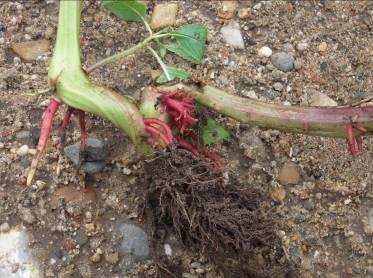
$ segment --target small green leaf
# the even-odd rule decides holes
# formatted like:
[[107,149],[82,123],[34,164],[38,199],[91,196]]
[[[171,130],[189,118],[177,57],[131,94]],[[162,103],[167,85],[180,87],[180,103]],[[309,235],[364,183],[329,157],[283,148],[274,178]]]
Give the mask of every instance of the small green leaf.
[[146,7],[144,4],[134,0],[101,0],[103,1],[103,5],[110,11],[120,18],[127,21],[145,22],[147,21],[146,14]]
[[166,64],[166,68],[168,73],[170,77],[170,79],[168,80],[166,75],[164,72],[161,74],[157,80],[157,83],[162,83],[173,80],[176,78],[184,79],[189,77],[190,75],[189,73],[184,70],[173,66],[167,65]]
[[215,121],[213,119],[209,118],[207,123],[208,124],[203,127],[201,136],[203,144],[207,145],[210,144],[217,143],[222,141],[230,136],[229,132],[226,130],[220,125]]
[[203,26],[196,24],[187,24],[177,29],[177,30],[170,35],[176,39],[176,44],[164,46],[170,51],[178,55],[187,60],[196,64],[200,63],[204,54],[205,49],[206,45],[207,33],[207,29]]

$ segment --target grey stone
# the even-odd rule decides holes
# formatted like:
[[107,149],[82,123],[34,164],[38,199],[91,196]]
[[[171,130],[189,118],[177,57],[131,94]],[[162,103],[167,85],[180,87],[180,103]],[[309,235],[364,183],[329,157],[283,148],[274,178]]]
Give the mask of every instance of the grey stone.
[[244,49],[245,47],[240,28],[239,24],[235,21],[232,21],[225,25],[221,28],[221,32],[226,43],[234,47],[235,48]]
[[139,227],[135,225],[131,224],[120,224],[117,229],[119,233],[122,237],[119,248],[119,252],[123,255],[129,255],[133,257],[138,260],[142,260],[149,256],[149,244],[148,237],[145,231]]
[[292,70],[294,65],[294,59],[290,54],[283,52],[277,52],[271,56],[271,61],[274,67],[284,72],[287,72]]
[[30,138],[30,131],[26,130],[22,130],[16,133],[16,139],[21,140]]
[[76,231],[76,234],[74,238],[75,242],[80,246],[84,246],[88,241],[88,236],[86,232],[82,229],[80,229]]
[[[99,172],[104,168],[106,164],[105,160],[108,154],[108,151],[106,147],[103,142],[97,139],[93,138],[88,138],[86,142],[85,157],[80,169],[89,174],[93,174]],[[72,161],[76,166],[79,162],[80,148],[80,142],[64,147],[64,155]]]

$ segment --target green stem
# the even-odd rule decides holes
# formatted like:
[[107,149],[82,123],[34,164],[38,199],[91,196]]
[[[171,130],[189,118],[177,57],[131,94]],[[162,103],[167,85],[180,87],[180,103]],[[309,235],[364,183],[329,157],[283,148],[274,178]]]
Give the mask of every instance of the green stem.
[[161,67],[167,78],[167,80],[171,80],[171,78],[169,74],[166,66],[163,62],[162,60],[156,52],[156,51],[149,46],[147,46],[147,48],[157,60]]
[[137,51],[138,49],[146,47],[153,39],[156,39],[164,37],[168,37],[171,35],[167,34],[162,34],[159,32],[148,37],[141,42],[134,46],[126,50],[108,57],[104,59],[89,67],[85,72],[90,73],[99,67],[103,66],[107,64],[115,62],[120,59],[130,55]]
[[142,116],[135,105],[122,96],[106,88],[91,83],[81,68],[79,39],[80,31],[80,13],[81,1],[60,1],[60,7],[58,29],[56,43],[54,53],[50,65],[48,75],[48,79],[51,86],[56,88],[56,95],[62,102],[74,108],[100,116],[110,121],[124,133],[128,135],[135,145],[138,151],[144,155],[150,155],[153,153],[152,149],[146,142],[146,136]]
[[373,135],[373,106],[359,107],[311,107],[289,106],[270,104],[255,100],[239,97],[210,86],[205,86],[201,88],[194,86],[189,86],[182,84],[178,84],[173,86],[158,88],[163,91],[173,91],[177,88],[182,88],[192,97],[198,102],[223,114],[233,118],[241,122],[255,125],[266,128],[279,130],[287,132],[299,133],[317,136],[347,138],[347,130],[346,126],[352,123],[367,130],[364,132],[354,130],[355,135]]

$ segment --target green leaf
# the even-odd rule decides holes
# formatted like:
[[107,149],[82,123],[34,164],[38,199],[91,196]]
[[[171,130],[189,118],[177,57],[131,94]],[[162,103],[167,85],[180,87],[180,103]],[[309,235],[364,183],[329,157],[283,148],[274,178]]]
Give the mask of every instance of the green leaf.
[[173,52],[178,55],[187,60],[196,64],[200,63],[204,54],[205,49],[206,45],[207,33],[207,29],[203,26],[196,24],[187,24],[177,29],[177,30],[170,35],[176,39],[176,44],[169,45],[165,46],[169,51]]
[[189,77],[190,75],[189,73],[184,70],[173,66],[167,65],[166,64],[166,68],[170,78],[168,81],[167,77],[164,72],[161,74],[157,80],[158,83],[162,83],[173,80],[176,78],[184,79]]
[[134,0],[101,0],[103,1],[103,5],[110,11],[120,18],[127,21],[145,22],[147,21],[146,12],[146,8],[145,4],[139,2]]
[[209,118],[207,123],[208,124],[203,127],[202,132],[202,136],[201,134],[203,144],[207,145],[210,144],[217,143],[222,141],[230,136],[229,132],[226,130],[214,120],[210,118]]

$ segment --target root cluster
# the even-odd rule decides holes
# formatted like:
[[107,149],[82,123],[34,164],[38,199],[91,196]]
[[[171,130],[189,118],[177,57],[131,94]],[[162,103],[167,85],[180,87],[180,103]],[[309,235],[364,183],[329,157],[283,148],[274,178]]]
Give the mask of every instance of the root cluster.
[[[195,159],[188,151],[180,149],[174,149],[169,152],[164,152],[154,159],[145,163],[145,174],[144,181],[147,188],[146,211],[148,219],[152,219],[154,227],[172,228],[182,242],[189,246],[194,246],[206,254],[219,266],[226,277],[255,277],[272,276],[276,272],[285,274],[284,266],[276,267],[276,260],[283,256],[280,242],[275,234],[276,223],[274,219],[262,211],[260,202],[263,198],[257,189],[249,186],[242,186],[231,176],[228,182],[220,173],[213,173],[209,164]],[[259,254],[266,262],[260,266],[256,260]]]

